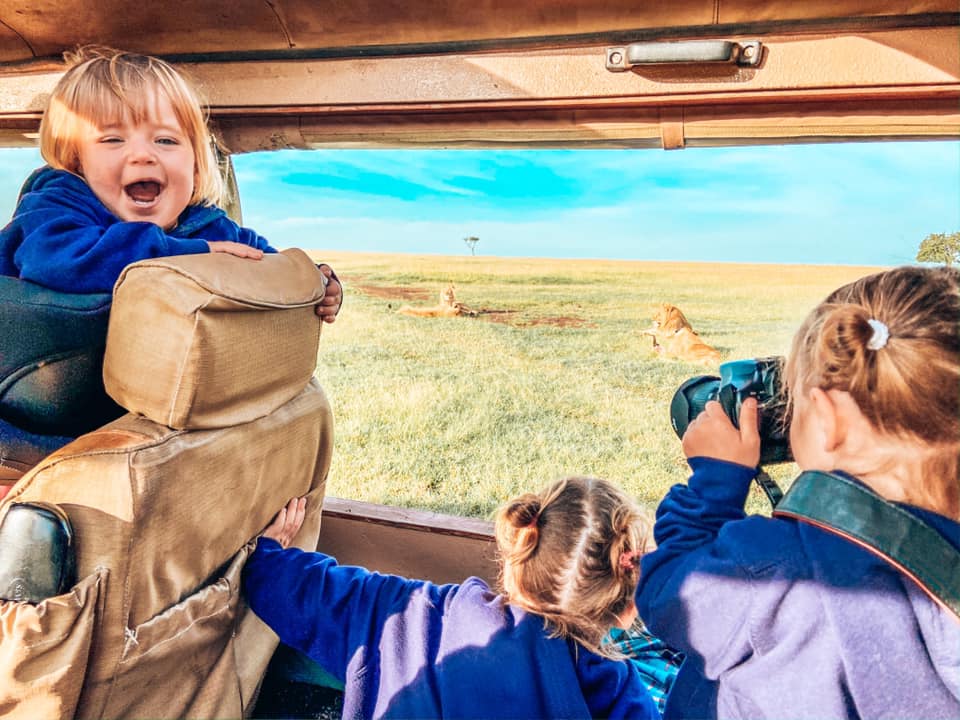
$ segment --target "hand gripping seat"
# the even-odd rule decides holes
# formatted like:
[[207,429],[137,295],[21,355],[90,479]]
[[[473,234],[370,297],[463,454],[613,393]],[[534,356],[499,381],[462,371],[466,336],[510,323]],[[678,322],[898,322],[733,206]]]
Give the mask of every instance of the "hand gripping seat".
[[65,511],[73,527],[78,583],[67,592],[36,604],[0,602],[0,716],[32,718],[214,717],[235,718],[250,715],[258,686],[276,644],[276,636],[247,609],[239,595],[240,570],[258,535],[289,497],[307,494],[309,512],[295,544],[314,549],[319,532],[320,511],[332,448],[332,417],[329,403],[313,376],[321,324],[312,307],[324,294],[319,272],[303,251],[291,250],[255,261],[217,254],[155,259],[129,265],[115,286],[103,370],[106,392],[130,412],[62,447],[20,478],[0,506],[0,524],[13,503],[52,503]]

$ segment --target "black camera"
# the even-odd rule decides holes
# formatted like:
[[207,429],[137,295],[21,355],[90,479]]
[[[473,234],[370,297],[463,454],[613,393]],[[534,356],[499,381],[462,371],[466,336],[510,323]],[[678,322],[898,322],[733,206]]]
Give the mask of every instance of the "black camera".
[[688,426],[703,410],[708,401],[717,400],[726,414],[737,428],[741,404],[747,397],[756,397],[758,404],[761,447],[760,464],[767,464],[793,460],[789,445],[788,430],[789,424],[786,414],[787,403],[782,388],[781,378],[784,358],[775,356],[762,358],[739,360],[723,363],[719,367],[720,377],[705,375],[692,377],[683,383],[674,395],[670,405],[671,423],[678,437],[682,437]]

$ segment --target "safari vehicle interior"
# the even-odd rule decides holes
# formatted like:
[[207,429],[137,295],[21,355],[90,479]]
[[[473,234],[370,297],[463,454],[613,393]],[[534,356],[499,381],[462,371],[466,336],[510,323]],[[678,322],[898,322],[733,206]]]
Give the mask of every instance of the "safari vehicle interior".
[[[62,53],[84,43],[102,44],[160,56],[189,72],[209,101],[211,125],[225,155],[293,148],[427,148],[480,147],[649,148],[651,152],[705,146],[960,138],[960,11],[946,0],[796,2],[747,0],[682,0],[668,4],[585,0],[368,2],[313,3],[302,0],[244,0],[178,4],[177,8],[108,0],[97,3],[11,0],[0,7],[0,147],[34,146],[45,100],[63,70]],[[49,305],[48,298],[25,299],[24,283],[2,277],[5,307],[0,314],[0,364],[14,366],[0,382],[0,420],[24,431],[18,447],[0,447],[0,484],[14,487],[0,506],[0,518],[23,498],[62,504],[76,525],[82,587],[72,597],[97,595],[100,600],[72,604],[114,616],[120,629],[176,606],[183,599],[156,593],[157,605],[133,613],[96,572],[105,549],[92,544],[87,526],[128,541],[140,495],[110,498],[99,476],[106,471],[69,460],[89,446],[90,436],[119,442],[117,430],[94,430],[51,457],[41,440],[56,428],[26,421],[31,390],[18,397],[9,377],[68,383],[23,349],[47,332],[65,344],[59,352],[79,354],[86,373],[124,347],[69,337],[76,316],[106,328],[110,297],[67,299],[56,318],[27,314],[30,306]],[[325,497],[318,547],[347,563],[444,582],[494,574],[490,524],[486,522]],[[136,714],[135,708],[97,692],[122,674],[127,655],[108,661],[100,649],[85,680],[71,690],[79,716]],[[204,716],[238,708],[247,716],[272,645],[256,632],[244,636],[250,663],[234,705],[183,703],[170,713]],[[322,496],[327,408],[315,387],[315,430],[308,452],[287,442],[283,467],[301,466],[299,483]],[[242,502],[243,511],[255,511],[242,538],[227,526],[196,535],[193,542],[220,547],[214,569],[238,554],[284,497]],[[66,391],[59,406],[62,421],[90,411],[91,399]],[[201,525],[204,518],[185,516],[152,497],[153,513],[170,512],[176,523]],[[151,587],[163,585],[167,571],[155,568],[138,576]],[[244,457],[233,448],[216,451],[237,468]],[[166,437],[163,421],[147,432],[133,419],[141,436]],[[75,621],[63,621],[64,627],[44,629],[64,640]],[[172,486],[184,480],[157,470],[159,478]],[[213,587],[198,569],[190,583]],[[235,195],[228,210],[239,217],[241,200]],[[30,460],[4,463],[13,451]],[[77,683],[53,672],[55,683]],[[72,643],[82,655],[89,640]],[[103,413],[121,412],[107,403]]]

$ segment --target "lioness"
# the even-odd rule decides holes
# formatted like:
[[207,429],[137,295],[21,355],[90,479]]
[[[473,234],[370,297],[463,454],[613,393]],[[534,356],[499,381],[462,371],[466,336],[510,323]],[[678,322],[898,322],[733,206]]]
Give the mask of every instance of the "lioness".
[[668,303],[661,303],[653,315],[651,326],[642,332],[652,337],[654,349],[658,352],[668,356],[706,365],[717,365],[721,357],[719,351],[703,342],[678,307]]
[[473,315],[477,313],[471,310],[457,300],[454,283],[449,283],[440,293],[438,306],[421,308],[405,306],[398,309],[397,313],[418,317],[453,317],[463,315]]
[[653,315],[651,329],[663,333],[671,333],[686,328],[692,331],[692,327],[681,310],[677,306],[667,303],[661,303]]
[[659,344],[655,346],[658,351],[665,355],[685,360],[690,362],[713,366],[718,364],[720,360],[720,355],[719,351],[703,342],[697,334],[689,328],[683,328],[672,334],[662,335],[654,338],[655,344],[659,339]]

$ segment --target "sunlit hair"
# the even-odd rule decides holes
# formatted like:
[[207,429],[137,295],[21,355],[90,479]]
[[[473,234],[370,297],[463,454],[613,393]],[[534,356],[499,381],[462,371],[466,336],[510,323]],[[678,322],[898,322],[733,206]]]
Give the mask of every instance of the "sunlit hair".
[[[786,381],[791,394],[811,388],[836,389],[848,392],[870,423],[882,433],[908,440],[928,449],[921,469],[925,487],[904,488],[908,501],[930,507],[957,508],[960,496],[958,477],[958,456],[960,444],[960,270],[948,267],[913,267],[907,266],[864,277],[833,292],[808,316],[796,334],[786,368]],[[874,350],[866,347],[874,332],[868,321],[872,319],[884,323],[890,334],[884,347]]]
[[178,70],[158,58],[101,47],[86,46],[64,56],[69,68],[54,88],[40,125],[40,147],[43,158],[51,167],[79,173],[79,138],[88,122],[100,127],[121,122],[126,116],[137,124],[149,118],[152,94],[161,92],[169,99],[180,126],[191,143],[194,156],[194,186],[190,204],[218,204],[223,197],[223,182],[218,167],[202,103],[197,92]]
[[603,637],[618,621],[619,615],[632,605],[639,574],[639,556],[644,550],[648,526],[646,518],[633,500],[611,483],[599,479],[572,477],[554,483],[541,492],[521,495],[499,509],[495,523],[496,540],[502,561],[501,580],[503,592],[511,603],[543,617],[555,635],[571,638],[593,651],[616,657],[616,652],[602,644]]

